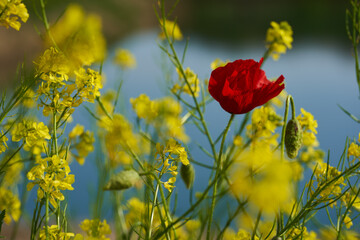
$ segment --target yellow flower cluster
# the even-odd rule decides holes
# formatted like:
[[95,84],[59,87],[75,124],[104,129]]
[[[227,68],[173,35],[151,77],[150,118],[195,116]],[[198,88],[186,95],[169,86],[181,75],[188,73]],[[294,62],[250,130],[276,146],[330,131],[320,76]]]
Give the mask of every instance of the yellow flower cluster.
[[269,24],[272,26],[268,30],[266,36],[266,45],[270,54],[274,60],[277,60],[280,56],[280,54],[282,54],[286,53],[287,48],[291,49],[292,48],[292,44],[293,38],[292,36],[293,32],[291,26],[285,21],[280,22],[280,24],[273,21]]
[[[73,148],[75,148],[77,152],[77,154],[73,152],[72,153],[80,165],[83,165],[88,154],[94,150],[94,148],[93,144],[95,141],[94,137],[92,132],[88,131],[84,132],[84,126],[77,124],[72,130],[69,134],[69,139]],[[75,140],[78,139],[77,141]]]
[[[247,240],[251,239],[251,234],[247,231],[243,229],[239,229],[237,233],[236,234],[234,233],[231,239],[234,240]],[[260,239],[256,236],[255,235],[254,240],[258,240]]]
[[317,132],[316,128],[318,127],[318,124],[313,115],[302,108],[301,109],[301,114],[297,116],[297,119],[302,127],[303,133],[303,144],[302,144],[305,148],[305,150],[301,152],[300,156],[300,160],[306,163],[312,162],[316,163],[317,162],[322,162],[324,155],[324,151],[315,148],[319,146],[319,143],[316,137]]
[[[144,219],[145,219],[145,214],[148,212],[146,211],[147,207],[146,204],[135,197],[132,198],[127,201],[126,209],[128,210],[126,216],[125,214],[126,222],[128,227],[135,226],[136,226],[136,223]],[[159,216],[157,211],[154,212],[153,225],[155,226],[159,224],[160,222]]]
[[48,227],[48,231],[49,237],[48,239],[46,235],[45,225],[41,230],[39,235],[39,239],[42,240],[50,239],[53,240],[68,240],[72,239],[77,240],[77,238],[74,239],[74,233],[67,233],[60,231],[62,230],[58,228],[58,225],[52,225]]
[[268,145],[276,146],[278,144],[277,139],[278,134],[274,134],[276,128],[282,125],[282,117],[276,114],[275,110],[271,107],[265,107],[263,106],[254,110],[252,115],[251,122],[246,128],[247,130],[246,135],[252,140],[252,144],[255,145],[262,143]]
[[[100,62],[105,58],[106,50],[106,43],[101,31],[101,19],[96,15],[92,14],[86,15],[80,5],[74,4],[70,4],[60,20],[50,28],[51,36],[59,48],[64,52],[74,69],[77,69],[85,65],[88,66],[95,62]],[[47,42],[51,45],[53,44],[52,40],[48,37]]]
[[37,154],[41,154],[39,153],[44,152],[44,144],[46,143],[46,139],[50,139],[51,138],[48,127],[44,125],[45,124],[41,122],[37,123],[33,121],[29,120],[23,120],[22,122],[15,124],[11,132],[12,137],[12,141],[17,142],[21,140],[23,140],[25,143],[24,149],[28,151],[32,150],[32,153]]
[[199,80],[196,74],[189,68],[188,68],[184,70],[187,82],[189,83],[190,87],[187,85],[183,76],[179,69],[177,69],[177,72],[179,76],[179,82],[182,84],[180,85],[176,83],[171,90],[173,92],[177,94],[181,94],[183,92],[191,96],[192,96],[192,92],[196,98],[199,94],[200,90],[199,84]]
[[[169,20],[165,20],[165,25],[162,20],[161,23],[161,28],[163,31],[159,34],[160,39],[165,39],[167,34],[167,36],[173,41],[174,40],[182,40],[183,36],[179,27],[177,23],[174,22]],[[165,31],[166,32],[166,36],[165,33]]]
[[320,229],[320,235],[319,239],[322,240],[338,239],[351,240],[358,240],[360,237],[359,233],[358,233],[354,231],[342,230],[339,236],[339,233],[336,229],[328,227]]
[[[78,68],[74,72],[73,67],[64,53],[51,46],[49,49],[45,50],[44,54],[40,56],[37,62],[37,75],[43,80],[39,86],[36,99],[40,99],[41,103],[39,105],[40,107],[44,106],[43,114],[46,116],[52,111],[62,112],[65,108],[69,110],[66,114],[70,114],[74,111],[72,108],[80,105],[83,101],[94,102],[94,99],[100,95],[99,89],[102,89],[102,79],[99,73],[91,69]],[[75,84],[69,82],[68,80],[70,75],[75,73],[76,79]]]
[[[138,223],[143,223],[145,219],[149,219],[149,205],[143,202],[134,196],[133,198],[129,199],[126,206],[127,212],[125,216],[126,222],[128,228],[132,227],[135,228],[137,233],[142,237],[145,233],[144,228],[140,228],[135,226],[142,226]],[[189,220],[181,227],[176,227],[176,239],[182,240],[193,239],[198,239],[198,233],[200,229],[201,225],[200,221],[196,220]],[[163,206],[154,209],[153,221],[152,224],[152,229],[160,230],[163,226],[161,220],[165,218],[166,215]],[[173,236],[173,232],[171,232],[171,239],[175,239],[175,236]]]
[[175,138],[183,142],[187,142],[189,137],[185,134],[185,130],[182,124],[181,116],[182,109],[180,104],[173,99],[169,97],[165,97],[161,99],[155,100],[151,100],[146,94],[141,94],[139,97],[130,99],[132,106],[138,117],[145,120],[149,124],[153,125],[157,131],[159,136],[165,139],[171,138]]
[[6,224],[10,224],[12,218],[14,221],[18,221],[20,217],[21,213],[21,212],[20,208],[21,204],[18,198],[13,192],[6,188],[2,186],[0,188],[0,209],[3,210],[5,209],[6,213],[4,221]]
[[102,84],[102,78],[99,72],[93,70],[89,68],[85,69],[81,68],[77,71],[75,71],[76,78],[75,82],[80,96],[82,100],[85,100],[89,102],[94,102],[95,98],[100,96],[100,92],[99,90],[103,87]]
[[[135,197],[129,199],[126,206],[127,212],[125,215],[126,223],[128,228],[138,226],[145,220],[143,219],[148,219],[150,212],[148,211],[149,207],[150,206],[146,203],[142,202],[142,201]],[[165,216],[165,212],[162,205],[160,207],[155,209],[154,212],[152,226],[154,229],[159,227],[160,225],[161,227],[161,217],[159,216]],[[142,227],[140,230],[139,228],[136,228],[136,230],[139,234],[140,236],[145,234],[145,230],[144,232]]]
[[25,23],[28,20],[29,16],[26,6],[22,3],[22,0],[0,0],[0,26],[3,26],[7,28],[11,27],[19,31],[19,30],[21,26],[20,20]]
[[262,211],[268,213],[274,213],[280,210],[288,210],[284,208],[291,203],[293,196],[293,170],[288,162],[284,160],[282,161],[278,158],[268,146],[257,146],[257,147],[242,154],[235,160],[233,172],[231,179],[233,183],[231,187],[233,194],[242,197],[247,198],[251,204],[252,204]]
[[125,164],[132,164],[132,158],[128,154],[130,150],[136,153],[140,152],[139,144],[140,142],[140,137],[132,131],[132,126],[123,115],[119,114],[114,114],[113,118],[111,119],[106,116],[102,116],[99,126],[105,130],[105,146],[112,166],[115,166],[120,163]]
[[[356,142],[352,142],[348,148],[348,154],[347,152],[348,159],[351,155],[352,156],[356,159],[358,159],[360,156],[360,147]],[[359,132],[358,142],[360,142],[360,134]]]
[[360,198],[353,193],[351,192],[353,191],[348,191],[342,196],[341,200],[343,204],[347,207],[349,207],[351,203],[352,205],[352,207],[358,211],[360,212]]
[[166,144],[166,146],[164,146],[159,143],[156,144],[156,150],[155,157],[156,155],[159,162],[159,164],[156,164],[155,167],[159,174],[160,179],[164,174],[169,173],[173,176],[167,180],[169,181],[163,182],[165,188],[170,192],[171,192],[174,187],[175,180],[178,173],[177,168],[177,162],[180,162],[185,165],[189,165],[189,159],[188,161],[187,153],[184,147],[182,147],[180,143],[173,139],[169,139]]
[[119,49],[116,50],[116,53],[114,59],[114,63],[118,64],[122,69],[134,68],[136,65],[136,60],[133,54],[128,50],[119,48]]
[[98,219],[88,220],[90,219],[85,219],[80,225],[80,227],[86,234],[85,240],[109,240],[111,239],[106,236],[107,235],[111,234],[111,230],[109,225],[108,225],[106,220],[102,221]]
[[[331,181],[331,180],[339,176],[342,173],[336,168],[331,166],[326,163],[322,162],[319,162],[315,167],[314,177],[315,177],[313,181],[312,180],[311,192],[313,193],[317,188],[326,186],[320,193],[320,198],[321,196],[322,200],[331,202],[333,200],[331,196],[335,197],[340,195],[344,186],[346,186],[345,180],[344,177],[340,177],[335,181],[330,184],[327,183]],[[331,205],[336,204],[335,202]]]
[[308,240],[317,240],[317,234],[313,231],[308,232],[306,227],[301,228],[295,227],[291,228],[286,234],[286,239],[293,240],[299,239]]
[[[5,169],[5,172],[3,176],[2,186],[6,186],[9,187],[17,184],[21,178],[21,173],[24,167],[24,164],[19,153],[18,153],[13,156],[12,157],[8,163]],[[6,160],[10,158],[12,154],[11,152],[5,154],[4,159],[6,159]]]
[[70,168],[66,160],[60,158],[56,154],[51,157],[44,158],[37,158],[35,163],[37,164],[27,173],[27,177],[30,181],[27,186],[27,190],[29,191],[36,185],[40,185],[37,191],[37,195],[39,200],[43,198],[47,195],[51,204],[56,208],[58,207],[57,200],[61,201],[64,200],[64,196],[60,190],[73,190],[72,184],[73,184],[75,180],[74,175],[70,174]]
[[67,58],[64,53],[53,47],[48,48],[50,49],[46,49],[42,56],[41,55],[35,63],[37,66],[37,72],[39,76],[40,74],[41,79],[45,81],[45,86],[41,87],[44,89],[49,89],[52,84],[56,84],[65,85],[64,81],[68,80],[72,67],[69,63]]

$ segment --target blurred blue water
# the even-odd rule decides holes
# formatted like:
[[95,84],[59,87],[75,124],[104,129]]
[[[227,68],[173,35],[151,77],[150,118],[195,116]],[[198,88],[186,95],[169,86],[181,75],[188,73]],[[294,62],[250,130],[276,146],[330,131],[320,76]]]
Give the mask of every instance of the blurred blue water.
[[[277,77],[281,74],[285,76],[285,89],[295,100],[297,114],[301,113],[300,108],[312,113],[318,122],[318,139],[321,147],[324,151],[331,150],[331,163],[335,164],[341,155],[346,137],[357,138],[360,126],[343,113],[336,104],[339,104],[356,115],[358,115],[359,93],[355,78],[354,64],[350,46],[344,46],[333,43],[316,40],[294,42],[293,48],[285,55],[281,56],[279,61],[268,60],[263,67],[268,77]],[[130,99],[145,93],[152,99],[164,96],[166,92],[165,77],[163,69],[170,69],[171,66],[157,45],[157,34],[150,31],[132,35],[110,48],[108,60],[104,65],[103,70],[106,76],[106,84],[103,92],[111,88],[115,89],[118,85],[120,78],[124,79],[122,91],[123,96],[120,98],[122,111],[131,116]],[[251,58],[259,61],[265,50],[262,43],[250,43],[242,45],[229,45],[221,43],[210,43],[203,39],[194,37],[190,40],[185,60],[184,67],[190,67],[202,79],[207,79],[211,74],[210,63],[216,58],[233,60]],[[86,162],[84,166],[80,166],[76,163],[72,164],[71,168],[76,177],[74,186],[75,190],[68,193],[71,213],[81,219],[89,216],[89,208],[91,204],[89,193],[96,194],[96,168],[94,162],[94,154]],[[221,109],[218,103],[214,101],[208,107],[205,117],[208,123],[213,139],[222,131],[230,115]],[[121,73],[120,69],[113,64],[111,60],[117,47],[129,49],[135,56],[137,60],[137,69]],[[74,118],[87,127],[95,131],[95,126],[88,113],[84,109],[80,109],[75,112]],[[182,212],[188,207],[188,194],[182,182],[178,180],[176,186],[180,193],[178,211]],[[208,172],[197,167],[195,191],[202,191],[207,184]],[[193,141],[207,146],[207,142],[193,126],[188,126],[187,131]],[[197,161],[212,164],[206,156],[198,151],[195,146],[190,144],[190,148],[195,150],[194,156]],[[185,44],[181,43],[177,46],[180,54]],[[238,125],[243,116],[237,116],[236,120]],[[283,115],[283,109],[277,113]],[[235,131],[234,126],[230,131]]]

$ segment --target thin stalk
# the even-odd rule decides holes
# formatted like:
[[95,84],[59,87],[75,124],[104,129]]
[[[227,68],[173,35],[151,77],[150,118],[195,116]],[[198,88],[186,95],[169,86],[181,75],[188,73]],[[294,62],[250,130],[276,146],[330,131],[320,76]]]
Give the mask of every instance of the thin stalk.
[[54,150],[54,154],[57,155],[58,155],[58,151],[57,136],[57,124],[56,117],[57,119],[56,114],[56,110],[54,110],[53,115],[53,136]]
[[207,231],[207,238],[208,240],[210,239],[211,225],[214,211],[216,203],[217,186],[219,175],[219,171],[221,170],[222,166],[222,154],[226,137],[227,134],[231,124],[233,120],[235,115],[233,114],[231,114],[230,118],[226,127],[224,131],[220,149],[217,161],[217,166],[215,176],[215,181],[213,191],[212,201],[210,211],[208,226]]
[[261,217],[261,211],[260,209],[255,223],[255,224],[252,235],[251,240],[254,240],[256,235],[256,233]]
[[45,213],[45,226],[46,240],[50,239],[49,238],[49,231],[48,227],[49,223],[49,197],[48,193],[45,194],[46,198]]
[[48,35],[55,47],[55,48],[59,49],[59,47],[57,45],[55,40],[52,35],[50,31],[50,27],[48,21],[46,13],[44,0],[40,0],[41,9],[42,13],[42,18],[46,31]]
[[159,183],[157,183],[156,189],[155,191],[154,198],[151,211],[150,217],[149,228],[148,235],[148,239],[151,239],[152,228],[152,224],[154,215],[155,207],[157,203],[157,197],[159,189]]

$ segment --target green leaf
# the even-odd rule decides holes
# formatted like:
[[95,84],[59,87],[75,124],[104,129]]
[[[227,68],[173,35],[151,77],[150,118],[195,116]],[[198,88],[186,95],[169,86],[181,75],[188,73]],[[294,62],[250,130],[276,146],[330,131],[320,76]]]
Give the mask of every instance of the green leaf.
[[360,123],[360,119],[359,119],[352,114],[342,107],[343,106],[338,105],[341,110],[351,118],[358,123]]
[[133,187],[136,182],[139,181],[140,177],[138,173],[136,171],[132,170],[124,170],[113,176],[107,184],[105,185],[104,190],[122,190],[127,189]]

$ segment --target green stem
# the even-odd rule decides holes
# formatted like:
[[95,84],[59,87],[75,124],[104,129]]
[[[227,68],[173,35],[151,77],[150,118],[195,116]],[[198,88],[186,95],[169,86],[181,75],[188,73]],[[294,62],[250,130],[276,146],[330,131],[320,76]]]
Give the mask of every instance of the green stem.
[[226,137],[227,134],[231,124],[233,120],[235,115],[233,114],[232,114],[224,131],[222,140],[218,157],[217,162],[215,177],[215,181],[213,191],[212,201],[210,210],[210,214],[208,223],[207,234],[207,239],[210,239],[211,227],[214,209],[215,209],[216,201],[217,190],[217,186],[219,178],[219,173],[222,167],[222,154]]
[[152,224],[153,220],[155,207],[157,202],[157,197],[159,189],[159,183],[157,183],[156,189],[155,191],[154,198],[151,211],[150,218],[149,226],[148,237],[147,239],[151,239],[152,228]]
[[49,222],[49,198],[48,193],[44,194],[46,195],[46,199],[45,212],[45,226],[46,240],[50,239],[49,238],[49,232],[48,228]]
[[357,27],[359,23],[357,22],[358,18],[357,17],[359,13],[358,4],[357,2],[353,4],[353,8],[352,21],[353,19],[352,27],[353,32],[352,41],[354,53],[355,63],[356,78],[359,89],[359,93],[360,91],[360,73],[358,56],[358,52],[357,47],[358,43],[358,39],[357,32],[358,34],[358,29],[356,29],[356,25]]
[[255,224],[251,239],[252,240],[254,240],[256,235],[256,233],[261,217],[261,210],[259,210],[257,218]]
[[55,47],[55,48],[59,49],[59,48],[56,43],[56,42],[53,37],[50,31],[50,28],[46,14],[45,5],[44,0],[40,0],[40,2],[42,13],[42,18],[46,31],[48,35]]
[[101,97],[96,97],[96,100],[103,111],[110,120],[112,120],[112,117],[111,116],[106,109],[103,104],[100,98]]
[[58,155],[58,151],[57,136],[57,124],[56,117],[57,119],[56,114],[56,110],[54,110],[53,115],[53,136],[54,150],[54,154],[57,155]]
[[[288,95],[285,106],[284,120],[283,124],[281,140],[281,150],[280,148],[281,156],[281,161],[285,160],[284,159],[285,141],[285,137],[287,121],[289,108],[289,102],[291,102],[292,112],[292,119],[295,119],[295,108],[293,99],[291,95]],[[283,213],[280,211],[278,221],[278,227],[277,229],[278,233],[282,230],[284,223]]]

